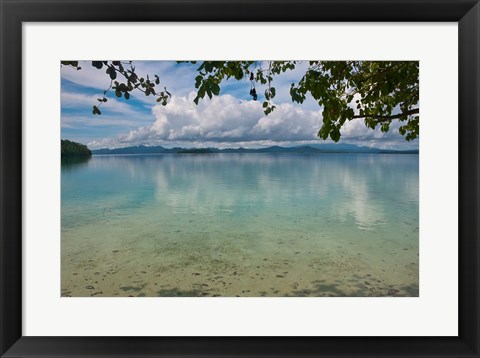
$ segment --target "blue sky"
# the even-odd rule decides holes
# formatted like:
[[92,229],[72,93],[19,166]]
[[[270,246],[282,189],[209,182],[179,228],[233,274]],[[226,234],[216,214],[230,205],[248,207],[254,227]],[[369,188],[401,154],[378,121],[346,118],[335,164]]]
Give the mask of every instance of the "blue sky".
[[[264,115],[262,105],[265,86],[257,85],[258,101],[253,101],[250,95],[250,81],[231,79],[222,83],[220,95],[200,100],[198,106],[193,103],[195,92],[194,84],[199,64],[178,64],[174,61],[134,61],[137,75],[144,76],[158,74],[160,78],[160,88],[166,87],[173,96],[166,107],[159,105],[153,96],[146,96],[140,92],[133,92],[129,100],[116,97],[113,90],[106,94],[108,101],[101,106],[102,115],[92,115],[92,106],[96,104],[110,84],[110,80],[104,69],[98,70],[92,66],[90,61],[80,61],[81,71],[67,66],[61,66],[61,137],[88,145],[91,149],[106,148],[115,148],[136,145],[161,145],[167,147],[241,147],[254,148],[275,145],[289,146],[325,143],[315,136],[322,123],[322,108],[310,97],[301,105],[292,102],[289,93],[290,84],[299,80],[305,71],[308,62],[300,63],[295,70],[275,77],[273,84],[277,91],[274,101],[277,109],[268,116]],[[394,122],[388,134],[366,128],[362,120],[352,120],[343,127],[341,142],[380,148],[418,149],[418,140],[407,142],[398,132],[399,124]]]

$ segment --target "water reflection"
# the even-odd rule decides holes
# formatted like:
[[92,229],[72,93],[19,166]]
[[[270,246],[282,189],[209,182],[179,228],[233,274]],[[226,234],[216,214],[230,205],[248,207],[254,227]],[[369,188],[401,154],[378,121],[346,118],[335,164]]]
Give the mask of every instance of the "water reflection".
[[315,155],[289,154],[211,154],[198,155],[98,156],[76,166],[62,166],[62,286],[64,295],[121,295],[155,296],[182,295],[267,296],[276,295],[343,296],[418,295],[418,155],[328,154]]
[[201,214],[216,215],[230,213],[238,215],[289,215],[309,217],[328,217],[339,223],[353,220],[358,229],[371,230],[379,226],[385,226],[390,218],[395,217],[395,207],[418,214],[418,156],[404,155],[338,154],[317,155],[291,154],[212,154],[207,156],[201,155],[104,156],[94,157],[92,161],[64,165],[67,169],[75,165],[88,165],[87,180],[82,180],[105,190],[96,195],[117,203],[124,201],[124,205],[156,205],[158,210],[181,214]]
[[61,167],[62,171],[72,170],[73,169],[78,168],[85,167],[91,159],[91,157],[89,156],[62,156],[61,159]]

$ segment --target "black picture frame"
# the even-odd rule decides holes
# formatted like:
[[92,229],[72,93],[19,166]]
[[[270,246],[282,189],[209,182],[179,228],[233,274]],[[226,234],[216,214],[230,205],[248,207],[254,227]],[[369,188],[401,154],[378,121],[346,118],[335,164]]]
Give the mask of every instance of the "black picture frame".
[[[2,357],[144,356],[179,357],[221,357],[332,356],[479,357],[479,218],[479,178],[480,50],[480,5],[477,0],[358,0],[197,0],[141,0],[137,1],[77,0],[0,0],[1,23],[0,104],[0,241],[1,245],[0,280],[0,353]],[[40,337],[22,336],[22,22],[94,22],[98,21],[303,21],[353,21],[357,22],[396,21],[458,22],[459,40],[459,169],[459,210],[458,214],[459,230],[459,337]]]

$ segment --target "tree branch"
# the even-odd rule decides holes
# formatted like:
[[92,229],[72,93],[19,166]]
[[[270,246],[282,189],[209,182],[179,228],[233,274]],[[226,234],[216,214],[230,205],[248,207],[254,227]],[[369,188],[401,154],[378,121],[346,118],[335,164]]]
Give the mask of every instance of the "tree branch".
[[400,62],[399,65],[393,65],[371,75],[359,81],[361,83],[362,83],[375,77],[378,77],[379,75],[383,75],[393,70],[394,71],[396,71],[406,65],[406,62]]
[[416,108],[409,111],[389,116],[371,115],[366,114],[364,115],[356,115],[352,117],[353,119],[360,118],[370,118],[375,119],[379,122],[384,122],[391,121],[391,120],[403,117],[414,114],[418,114],[419,112],[419,108]]

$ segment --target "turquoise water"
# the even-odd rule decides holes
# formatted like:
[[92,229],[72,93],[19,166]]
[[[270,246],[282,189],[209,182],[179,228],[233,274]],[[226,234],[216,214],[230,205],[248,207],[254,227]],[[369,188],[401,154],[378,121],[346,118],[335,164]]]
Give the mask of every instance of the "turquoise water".
[[62,164],[61,213],[61,252],[62,296],[375,296],[418,296],[419,200],[418,155],[366,154],[207,154],[95,156],[85,162]]

